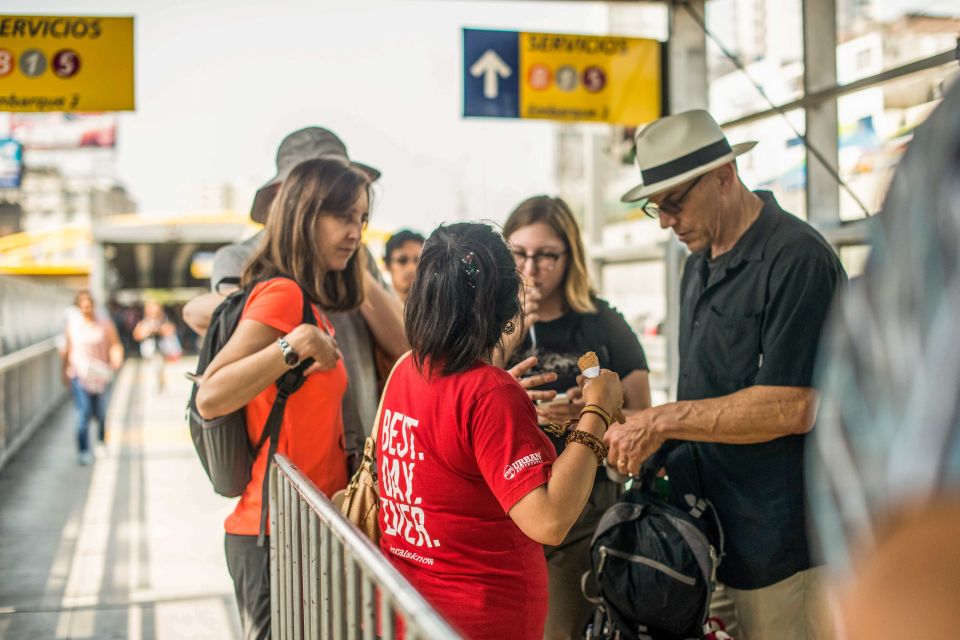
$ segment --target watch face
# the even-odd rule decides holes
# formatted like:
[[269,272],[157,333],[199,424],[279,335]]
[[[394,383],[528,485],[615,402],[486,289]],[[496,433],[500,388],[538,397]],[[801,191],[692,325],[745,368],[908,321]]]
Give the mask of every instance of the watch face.
[[285,363],[289,366],[295,366],[299,361],[299,355],[292,351],[288,351],[288,352],[284,354],[284,359]]

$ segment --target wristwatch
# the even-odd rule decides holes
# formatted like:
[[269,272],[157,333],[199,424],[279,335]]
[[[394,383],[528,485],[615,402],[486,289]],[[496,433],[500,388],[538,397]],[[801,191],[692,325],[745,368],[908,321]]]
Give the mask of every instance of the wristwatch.
[[278,345],[282,353],[285,364],[291,368],[297,366],[300,361],[300,356],[291,346],[284,336],[278,339]]

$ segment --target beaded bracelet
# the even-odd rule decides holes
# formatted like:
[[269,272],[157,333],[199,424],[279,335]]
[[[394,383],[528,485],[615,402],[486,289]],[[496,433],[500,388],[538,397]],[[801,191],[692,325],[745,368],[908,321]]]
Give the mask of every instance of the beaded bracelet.
[[546,424],[540,426],[547,434],[557,438],[562,437],[566,434],[577,424],[578,420],[572,419],[566,421],[561,425],[553,422]]
[[567,434],[566,443],[568,445],[574,442],[584,445],[591,449],[596,457],[598,466],[602,465],[607,455],[607,450],[603,443],[594,435],[586,431],[576,429]]
[[605,428],[609,428],[612,421],[610,414],[606,412],[603,408],[595,404],[587,404],[581,411],[581,418],[586,413],[593,413],[601,417],[605,424]]

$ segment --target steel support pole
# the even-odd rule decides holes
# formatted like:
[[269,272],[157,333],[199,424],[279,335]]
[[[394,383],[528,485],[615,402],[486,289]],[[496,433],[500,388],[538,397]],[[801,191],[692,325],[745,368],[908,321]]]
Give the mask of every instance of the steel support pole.
[[[709,109],[706,49],[706,37],[703,31],[684,9],[675,3],[669,8],[669,36],[667,70],[669,109],[672,114],[694,109]],[[669,401],[676,399],[679,374],[679,356],[678,352],[680,279],[687,251],[673,236],[666,241],[664,251],[665,269],[666,315],[665,330],[667,341],[667,378],[669,382]],[[690,0],[686,2],[697,15],[705,16],[705,0]]]
[[[818,150],[828,167],[819,159],[808,151],[806,165],[806,195],[807,219],[819,227],[829,227],[838,224],[840,219],[839,187],[833,173],[838,172],[838,131],[837,98],[830,98],[808,105],[805,111],[806,138],[811,146]],[[836,59],[836,0],[802,0],[804,77],[804,93],[809,94],[837,85]]]

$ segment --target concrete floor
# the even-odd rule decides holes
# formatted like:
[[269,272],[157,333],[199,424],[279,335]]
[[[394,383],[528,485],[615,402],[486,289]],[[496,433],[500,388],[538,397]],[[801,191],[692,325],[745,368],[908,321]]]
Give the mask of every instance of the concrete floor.
[[0,472],[0,640],[60,638],[124,638],[133,640],[224,639],[241,637],[231,581],[223,557],[223,521],[235,502],[215,495],[194,452],[183,415],[189,385],[181,373],[196,365],[191,359],[167,365],[165,389],[160,391],[156,372],[134,359],[126,364],[114,386],[108,419],[109,432],[106,453],[87,468],[77,464],[72,404],[58,411]]

